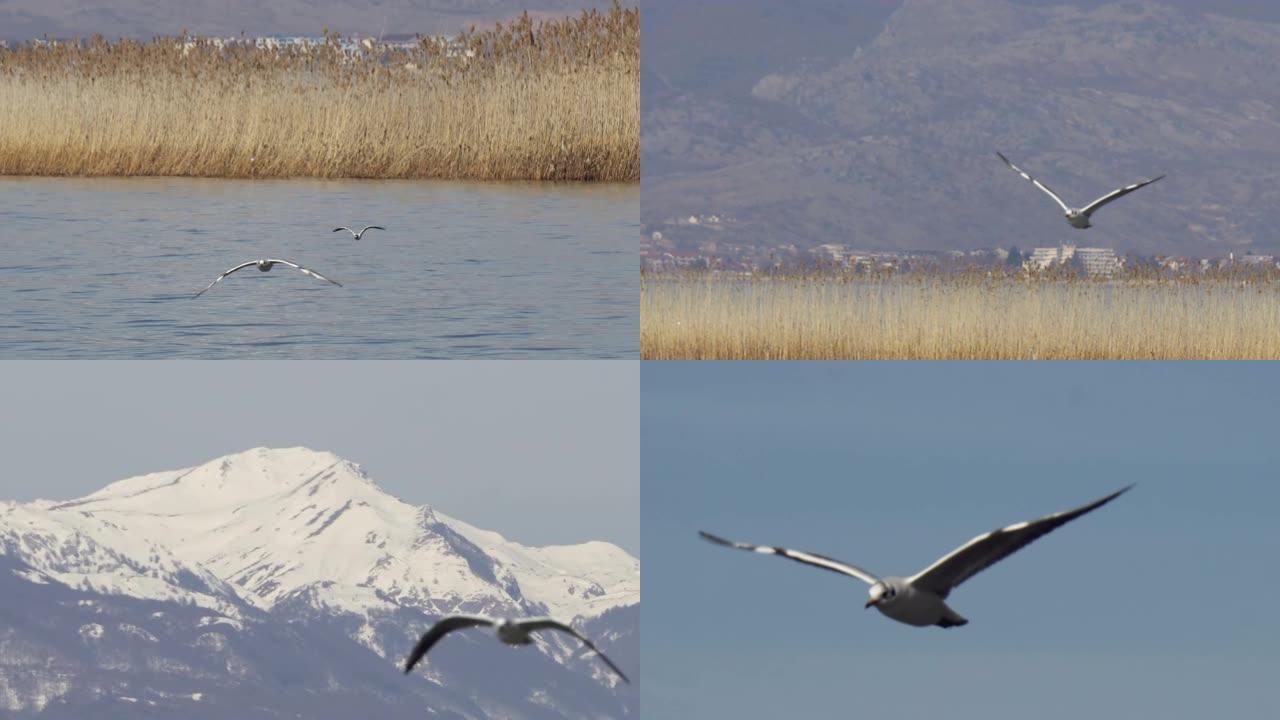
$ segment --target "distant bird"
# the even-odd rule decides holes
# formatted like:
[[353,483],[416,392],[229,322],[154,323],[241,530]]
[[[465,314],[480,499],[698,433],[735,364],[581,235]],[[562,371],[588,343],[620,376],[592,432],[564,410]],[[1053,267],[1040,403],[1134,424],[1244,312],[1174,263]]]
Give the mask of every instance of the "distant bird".
[[194,295],[193,299],[205,293],[224,278],[233,273],[244,268],[256,265],[261,272],[269,272],[275,264],[283,264],[296,269],[307,275],[326,281],[341,287],[341,283],[326,277],[314,271],[287,260],[275,259],[262,259],[254,261],[247,261],[224,272],[216,278],[207,286]]
[[1099,198],[1082,208],[1074,208],[1067,205],[1060,196],[1044,184],[1016,166],[1001,153],[997,152],[997,156],[1022,177],[1053,198],[1063,210],[1067,221],[1075,229],[1086,229],[1092,226],[1090,220],[1092,213],[1107,204],[1136,190],[1159,180],[1166,176],[1161,175],[1150,180],[1140,181],[1117,189]]
[[405,662],[404,671],[407,675],[438,640],[450,632],[476,626],[494,626],[497,639],[509,645],[527,645],[532,642],[531,633],[540,630],[557,630],[574,636],[599,656],[604,663],[625,682],[630,682],[623,672],[589,640],[568,625],[551,618],[532,618],[516,620],[500,619],[468,615],[455,615],[445,617],[436,622],[420,639]]
[[346,231],[352,234],[354,240],[359,241],[367,230],[374,229],[385,231],[385,228],[380,226],[367,226],[357,232],[347,227],[344,226],[335,228],[332,232]]
[[875,607],[887,617],[910,625],[922,627],[936,625],[943,628],[962,626],[969,622],[944,603],[950,591],[971,577],[1062,525],[1108,503],[1134,486],[1130,485],[1097,501],[1076,509],[1047,516],[1038,520],[1017,523],[976,537],[910,578],[889,577],[879,578],[861,568],[820,555],[777,547],[759,546],[732,541],[704,532],[698,534],[713,543],[764,554],[771,554],[856,578],[870,584],[869,598],[864,607]]

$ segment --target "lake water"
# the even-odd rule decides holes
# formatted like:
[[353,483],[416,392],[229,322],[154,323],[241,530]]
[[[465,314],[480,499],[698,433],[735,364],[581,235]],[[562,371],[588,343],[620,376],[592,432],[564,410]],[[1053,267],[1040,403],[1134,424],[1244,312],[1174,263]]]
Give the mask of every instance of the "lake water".
[[[638,281],[634,248],[639,222],[639,186],[462,183],[399,181],[0,178],[0,358],[638,358]],[[242,262],[266,257],[289,259],[343,283],[339,288],[279,264],[266,274],[251,267],[230,275],[196,300],[191,297],[221,272]],[[387,232],[372,230],[358,243],[334,226],[385,225]]]

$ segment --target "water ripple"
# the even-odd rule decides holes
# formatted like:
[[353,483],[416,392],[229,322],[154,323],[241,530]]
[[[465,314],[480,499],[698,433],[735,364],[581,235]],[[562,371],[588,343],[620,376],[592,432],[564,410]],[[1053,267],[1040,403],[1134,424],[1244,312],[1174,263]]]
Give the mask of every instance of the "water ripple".
[[[413,358],[638,357],[638,281],[633,260],[639,213],[639,188],[407,182],[54,179],[0,178],[6,205],[0,209],[0,224],[22,243],[0,243],[0,358],[138,358],[142,357]],[[267,274],[245,271],[228,277],[200,298],[191,297],[228,266],[264,256],[292,258],[343,283],[338,288],[279,266]],[[357,243],[330,233],[333,226],[369,221],[390,228]]]

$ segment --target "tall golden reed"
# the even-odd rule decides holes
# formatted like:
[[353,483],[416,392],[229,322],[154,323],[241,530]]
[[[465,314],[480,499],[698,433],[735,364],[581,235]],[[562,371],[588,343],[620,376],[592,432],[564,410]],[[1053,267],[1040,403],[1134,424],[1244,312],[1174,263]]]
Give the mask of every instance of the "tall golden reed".
[[1211,359],[1280,359],[1280,284],[1263,279],[1222,279],[1194,282],[982,279],[974,277],[912,276],[861,279],[806,277],[722,278],[708,274],[646,275],[641,280],[641,354],[644,359]]
[[221,177],[293,177],[440,178],[500,180],[639,181],[639,12],[615,4],[611,12],[585,12],[569,19],[535,22],[526,16],[490,30],[466,32],[449,46],[425,37],[408,49],[373,44],[345,53],[336,34],[311,47],[264,48],[205,39],[161,38],[148,42],[30,43],[0,51],[0,175],[175,175]]

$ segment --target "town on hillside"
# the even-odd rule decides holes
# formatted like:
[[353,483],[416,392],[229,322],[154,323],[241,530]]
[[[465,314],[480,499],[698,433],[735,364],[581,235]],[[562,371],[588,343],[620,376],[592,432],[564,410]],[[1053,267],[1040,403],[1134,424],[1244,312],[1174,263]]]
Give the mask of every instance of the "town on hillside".
[[1174,274],[1199,274],[1217,271],[1280,271],[1276,255],[1251,253],[1197,257],[1189,256],[1139,255],[1105,247],[1089,247],[1067,244],[1054,247],[1034,247],[1023,250],[1016,247],[942,251],[932,250],[911,251],[866,249],[839,243],[827,243],[804,249],[792,244],[766,246],[742,244],[731,241],[733,219],[727,216],[708,214],[669,219],[660,226],[643,227],[639,246],[643,271],[694,269],[749,275],[793,268],[826,269],[841,272],[900,272],[949,270],[1000,266],[1032,273],[1068,271],[1104,279],[1136,267],[1151,268]]

